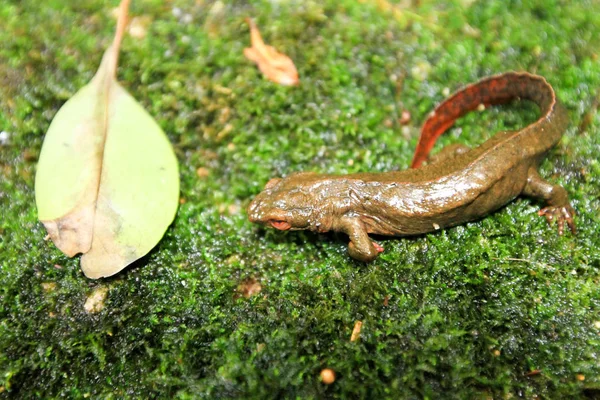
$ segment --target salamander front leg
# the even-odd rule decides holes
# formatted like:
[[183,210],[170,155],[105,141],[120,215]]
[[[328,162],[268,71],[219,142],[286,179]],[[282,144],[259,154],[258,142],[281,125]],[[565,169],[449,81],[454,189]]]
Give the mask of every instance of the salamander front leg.
[[344,217],[339,223],[337,230],[344,232],[349,236],[350,240],[348,250],[350,256],[358,260],[365,262],[369,262],[373,260],[384,250],[383,247],[371,240],[362,222],[357,217]]
[[548,206],[541,209],[538,214],[545,217],[550,225],[555,219],[557,222],[559,235],[563,235],[565,222],[574,235],[576,231],[575,224],[573,219],[575,214],[573,209],[569,202],[568,194],[564,188],[560,186],[551,184],[541,178],[536,170],[533,167],[528,174],[528,180],[522,194],[544,200]]

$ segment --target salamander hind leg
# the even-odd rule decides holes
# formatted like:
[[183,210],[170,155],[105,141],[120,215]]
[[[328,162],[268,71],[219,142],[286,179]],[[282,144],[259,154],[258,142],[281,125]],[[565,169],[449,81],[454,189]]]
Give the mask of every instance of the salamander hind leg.
[[344,217],[340,222],[336,230],[341,231],[349,235],[350,240],[348,250],[348,252],[351,257],[364,262],[369,262],[373,260],[384,250],[383,247],[371,240],[362,222],[356,217]]
[[575,213],[569,202],[568,194],[564,188],[558,185],[554,185],[542,179],[534,168],[530,168],[528,175],[528,180],[523,192],[524,195],[544,200],[547,206],[541,209],[538,214],[545,217],[550,225],[556,220],[558,227],[558,231],[559,235],[563,235],[565,223],[574,235],[576,231],[574,217]]

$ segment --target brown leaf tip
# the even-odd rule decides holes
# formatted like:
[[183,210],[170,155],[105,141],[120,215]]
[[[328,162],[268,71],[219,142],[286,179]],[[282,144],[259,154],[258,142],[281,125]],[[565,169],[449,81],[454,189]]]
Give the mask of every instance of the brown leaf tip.
[[277,51],[274,47],[265,44],[258,28],[251,18],[246,18],[246,23],[249,25],[251,38],[251,47],[244,49],[244,55],[251,61],[257,64],[258,68],[266,78],[281,85],[292,86],[299,84],[299,78],[297,70],[292,60],[286,55]]

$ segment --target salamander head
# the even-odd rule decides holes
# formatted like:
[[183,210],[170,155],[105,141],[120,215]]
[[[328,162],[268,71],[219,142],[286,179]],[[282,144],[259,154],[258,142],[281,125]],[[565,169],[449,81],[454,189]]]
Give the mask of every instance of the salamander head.
[[319,215],[317,195],[314,189],[319,181],[317,173],[298,173],[290,175],[285,178],[273,178],[266,185],[264,190],[254,198],[247,208],[248,217],[250,221],[263,224],[281,230],[300,230],[304,229],[323,230]]

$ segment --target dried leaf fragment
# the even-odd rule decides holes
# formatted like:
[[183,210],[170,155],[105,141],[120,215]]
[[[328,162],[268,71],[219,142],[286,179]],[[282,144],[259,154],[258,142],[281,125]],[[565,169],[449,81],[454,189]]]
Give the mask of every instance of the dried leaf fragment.
[[243,49],[245,57],[257,64],[260,71],[270,80],[279,84],[287,86],[297,85],[299,82],[298,72],[292,60],[284,54],[280,53],[273,47],[265,44],[259,31],[256,25],[252,19],[248,18],[246,20],[250,28],[251,40],[251,47]]
[[261,292],[262,286],[259,281],[258,282],[255,278],[251,278],[244,281],[238,286],[237,290],[244,298],[249,298]]
[[350,341],[353,342],[357,341],[360,337],[360,333],[362,328],[362,321],[356,321],[351,335]]
[[108,287],[101,286],[95,289],[86,299],[84,305],[84,309],[88,314],[92,314],[100,312],[104,308],[106,299],[108,294]]

